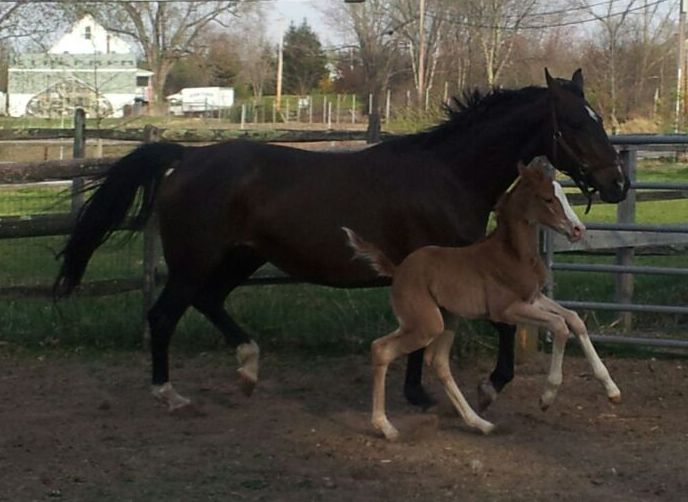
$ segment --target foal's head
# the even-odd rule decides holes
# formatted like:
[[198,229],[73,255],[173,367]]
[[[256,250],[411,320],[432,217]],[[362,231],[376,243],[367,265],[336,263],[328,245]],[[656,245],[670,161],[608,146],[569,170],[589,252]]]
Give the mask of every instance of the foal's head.
[[508,197],[497,210],[502,213],[508,212],[526,220],[530,223],[539,223],[567,236],[571,242],[577,241],[582,237],[585,227],[570,206],[561,186],[543,169],[543,161],[536,159],[527,167],[519,163],[519,170],[520,178]]

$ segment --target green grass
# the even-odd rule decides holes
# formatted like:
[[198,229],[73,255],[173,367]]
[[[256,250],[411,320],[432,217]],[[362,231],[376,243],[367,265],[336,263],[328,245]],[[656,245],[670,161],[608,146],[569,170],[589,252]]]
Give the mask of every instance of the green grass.
[[[386,288],[342,290],[305,285],[292,285],[240,287],[230,296],[227,305],[232,315],[268,349],[342,353],[366,350],[371,340],[390,331],[395,326]],[[92,298],[76,296],[54,305],[47,299],[0,300],[1,340],[15,346],[43,349],[47,347],[113,349],[134,349],[142,346],[143,318],[141,293],[135,292],[106,297]],[[50,284],[56,275],[58,263],[54,257],[66,238],[60,236],[7,240],[0,240],[0,286]],[[141,277],[141,236],[125,241],[123,234],[119,234],[96,252],[89,266],[85,280]],[[0,187],[0,216],[65,212],[70,207],[63,188],[51,185],[33,185],[25,187]],[[572,272],[556,272],[555,277],[557,299],[613,301],[614,279],[612,274],[588,274]],[[688,282],[684,278],[637,275],[635,301],[642,303],[688,305]],[[214,349],[222,344],[221,337],[213,327],[197,313],[190,311],[183,319],[173,341],[175,350],[201,351]],[[688,219],[688,200],[639,203],[637,221],[643,223],[685,223]],[[653,162],[639,168],[638,179],[651,181],[688,181],[688,165]],[[636,316],[636,326],[642,330],[678,331],[679,326],[685,327],[686,319],[679,316],[645,314]],[[637,258],[636,264],[683,267],[688,266],[688,256],[684,253],[673,256],[642,256]],[[484,323],[464,322],[459,330],[465,334],[481,334],[479,345],[495,346],[492,329]],[[613,313],[585,312],[587,321],[592,331],[609,330],[615,318]],[[598,203],[584,219],[588,221],[614,221],[616,206]],[[609,256],[558,255],[557,261],[577,261],[611,263],[613,258]]]

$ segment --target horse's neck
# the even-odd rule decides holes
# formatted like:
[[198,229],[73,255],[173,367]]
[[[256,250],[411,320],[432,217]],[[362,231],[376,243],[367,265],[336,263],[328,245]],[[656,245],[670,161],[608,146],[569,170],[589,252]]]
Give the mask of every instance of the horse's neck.
[[[522,160],[526,164],[536,156],[547,153],[548,124],[551,119],[545,93],[541,98],[531,104],[523,105],[517,109],[505,111],[504,118],[493,120],[495,124],[486,123],[483,133],[476,134],[471,139],[472,143],[470,148],[466,148],[465,141],[448,141],[445,150],[449,163],[454,159],[461,159],[461,172],[469,176],[471,184],[484,195],[493,206],[518,176],[517,163]],[[480,130],[481,124],[475,124],[476,130]]]

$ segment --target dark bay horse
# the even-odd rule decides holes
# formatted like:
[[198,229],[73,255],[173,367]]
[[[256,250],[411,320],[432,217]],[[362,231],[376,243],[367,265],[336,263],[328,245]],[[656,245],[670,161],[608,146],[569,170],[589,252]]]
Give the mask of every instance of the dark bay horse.
[[[237,347],[241,377],[249,390],[257,378],[258,348],[227,313],[223,305],[227,295],[267,261],[293,276],[314,283],[346,288],[384,284],[365,264],[354,262],[341,236],[341,226],[353,227],[378,244],[388,257],[397,263],[414,250],[425,245],[462,246],[484,237],[489,214],[500,196],[517,177],[517,161],[528,162],[537,155],[546,155],[557,169],[570,175],[585,194],[598,190],[603,201],[616,202],[624,199],[629,185],[599,117],[584,99],[582,71],[577,70],[570,81],[546,76],[548,86],[493,91],[483,96],[476,92],[456,102],[446,121],[424,132],[408,135],[357,152],[315,152],[239,140],[202,147],[187,147],[172,143],[144,144],[114,164],[89,197],[61,254],[63,261],[55,285],[56,296],[68,294],[79,284],[93,251],[133,212],[141,224],[156,210],[169,275],[166,284],[149,314],[154,392],[172,407],[186,404],[168,382],[168,346],[178,320],[191,305],[201,312],[221,331],[230,346]],[[481,387],[486,403],[513,377],[514,327],[499,323],[500,347],[497,368]],[[430,401],[421,386],[422,352],[410,356],[405,389],[408,399],[422,405]]]
[[465,247],[425,246],[411,253],[397,266],[373,243],[367,242],[350,229],[344,228],[356,256],[365,259],[378,274],[392,279],[391,302],[399,327],[392,333],[374,341],[371,349],[374,375],[372,424],[390,440],[398,439],[398,430],[388,421],[385,410],[385,379],[388,366],[394,359],[425,347],[426,364],[434,368],[447,394],[467,425],[488,434],[495,426],[477,415],[463,396],[451,373],[449,359],[454,333],[446,330],[441,309],[464,318],[474,319],[481,318],[509,324],[524,323],[547,328],[554,334],[551,369],[540,402],[544,410],[553,402],[562,380],[562,362],[565,345],[570,330],[580,339],[585,355],[612,402],[619,402],[621,394],[591,343],[585,325],[576,313],[566,309],[541,293],[547,273],[538,249],[537,232],[539,223],[565,235],[573,242],[581,238],[585,228],[571,208],[561,187],[546,171],[548,162],[544,157],[536,157],[528,167],[519,165],[520,176],[513,188],[501,197],[496,208],[497,228],[485,239]]

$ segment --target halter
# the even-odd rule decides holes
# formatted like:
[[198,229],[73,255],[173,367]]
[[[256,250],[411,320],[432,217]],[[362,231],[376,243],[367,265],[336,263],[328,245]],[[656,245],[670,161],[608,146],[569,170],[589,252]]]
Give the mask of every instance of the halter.
[[558,157],[557,150],[559,146],[568,156],[574,160],[576,166],[574,170],[561,170],[569,176],[587,199],[588,201],[585,214],[589,213],[591,207],[593,194],[597,191],[597,188],[591,186],[589,182],[589,176],[581,166],[587,166],[587,163],[582,160],[574,151],[564,137],[559,124],[554,103],[552,99],[551,111],[553,131],[553,141],[552,148],[553,156],[552,161],[556,166]]

